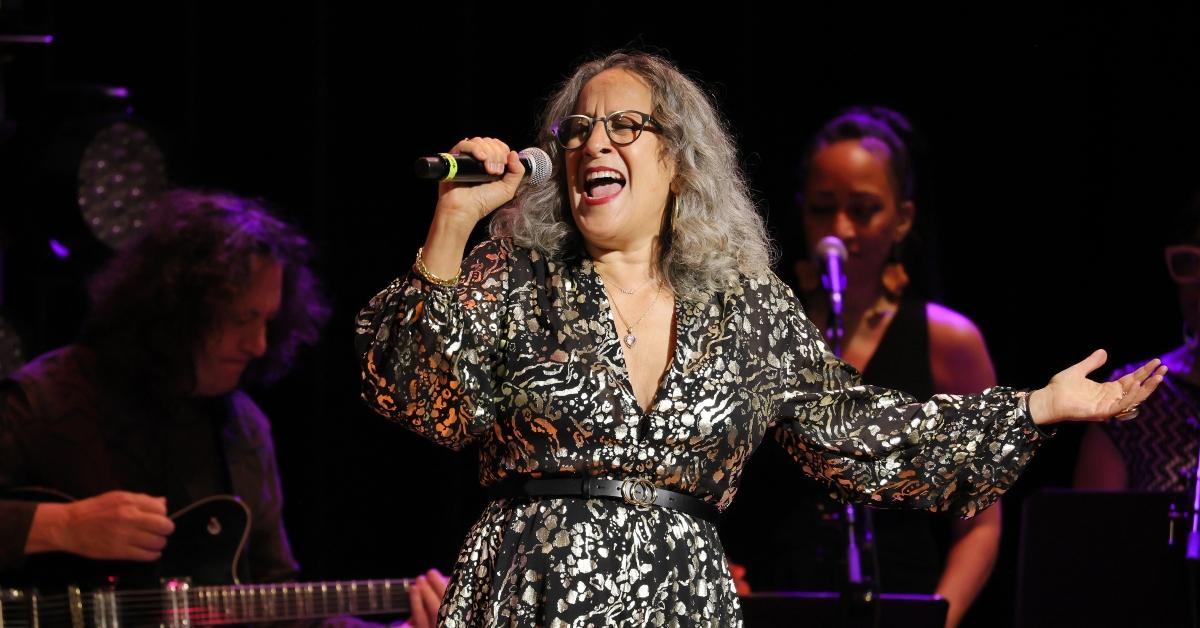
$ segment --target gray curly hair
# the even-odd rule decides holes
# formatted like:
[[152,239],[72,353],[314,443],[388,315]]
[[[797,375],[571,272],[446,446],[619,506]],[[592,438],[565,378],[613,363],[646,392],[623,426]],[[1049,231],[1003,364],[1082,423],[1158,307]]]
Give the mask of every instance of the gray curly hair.
[[653,116],[661,130],[663,159],[676,164],[674,211],[664,214],[656,272],[677,295],[693,299],[737,285],[741,277],[761,277],[769,273],[774,253],[763,221],[749,195],[747,181],[738,164],[737,153],[731,134],[706,92],[663,57],[637,52],[620,51],[582,64],[550,98],[539,122],[538,142],[561,172],[544,186],[523,186],[512,203],[498,211],[489,228],[494,236],[511,237],[517,245],[538,251],[552,259],[574,255],[583,249],[582,237],[572,218],[562,167],[564,150],[555,142],[551,125],[574,112],[579,94],[590,79],[606,69],[621,68],[643,79],[651,89]]

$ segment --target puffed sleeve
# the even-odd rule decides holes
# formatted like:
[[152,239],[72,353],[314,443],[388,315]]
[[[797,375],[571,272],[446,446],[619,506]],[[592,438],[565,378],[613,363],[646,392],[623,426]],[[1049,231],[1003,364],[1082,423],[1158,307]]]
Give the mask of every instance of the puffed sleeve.
[[459,284],[447,288],[427,281],[415,271],[395,280],[371,300],[356,320],[356,344],[360,357],[364,400],[377,412],[442,445],[458,449],[489,429],[495,420],[494,388],[507,321],[505,307],[508,291],[511,242],[495,238],[481,243],[464,259]]
[[[776,336],[769,358],[777,363],[781,382],[775,397],[774,436],[806,473],[824,481],[838,497],[882,507],[954,512],[966,518],[987,507],[1011,486],[1046,436],[1031,420],[1023,400],[1025,393],[997,386],[972,396],[940,394],[922,404],[905,393],[862,384],[859,372],[830,353],[820,333],[785,286],[776,279],[770,284],[766,317]],[[915,363],[911,368],[928,368]]]

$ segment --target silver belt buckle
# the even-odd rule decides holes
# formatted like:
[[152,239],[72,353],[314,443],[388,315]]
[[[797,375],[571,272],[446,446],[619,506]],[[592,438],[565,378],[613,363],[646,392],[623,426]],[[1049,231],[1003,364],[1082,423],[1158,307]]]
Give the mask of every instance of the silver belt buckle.
[[646,510],[655,503],[656,495],[656,487],[649,479],[641,477],[626,478],[621,481],[620,489],[623,500],[627,503],[641,510]]

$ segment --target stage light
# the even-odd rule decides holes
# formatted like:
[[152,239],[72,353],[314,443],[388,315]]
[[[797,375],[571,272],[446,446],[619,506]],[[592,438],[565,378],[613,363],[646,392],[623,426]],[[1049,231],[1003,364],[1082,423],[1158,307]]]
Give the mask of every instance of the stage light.
[[78,204],[88,227],[97,238],[111,248],[120,249],[136,235],[146,220],[146,201],[165,190],[167,186],[165,161],[161,150],[148,132],[129,119],[123,119],[112,123],[98,131],[84,150],[78,173]]

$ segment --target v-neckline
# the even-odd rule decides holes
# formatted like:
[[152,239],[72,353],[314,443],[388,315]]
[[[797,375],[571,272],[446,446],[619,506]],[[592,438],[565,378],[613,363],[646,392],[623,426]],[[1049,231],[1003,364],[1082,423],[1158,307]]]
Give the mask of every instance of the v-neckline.
[[615,345],[615,364],[620,370],[618,380],[629,398],[640,422],[639,435],[644,436],[648,431],[647,419],[656,413],[673,376],[681,363],[680,354],[680,332],[682,324],[680,301],[678,297],[673,298],[673,308],[671,321],[673,344],[671,348],[671,357],[664,371],[659,377],[658,384],[647,408],[643,409],[633,386],[631,375],[624,351],[614,308],[604,284],[603,278],[595,268],[594,261],[587,259],[585,263],[585,270],[591,276],[593,284],[600,297],[599,302],[602,317],[606,319],[605,332],[605,340]]

